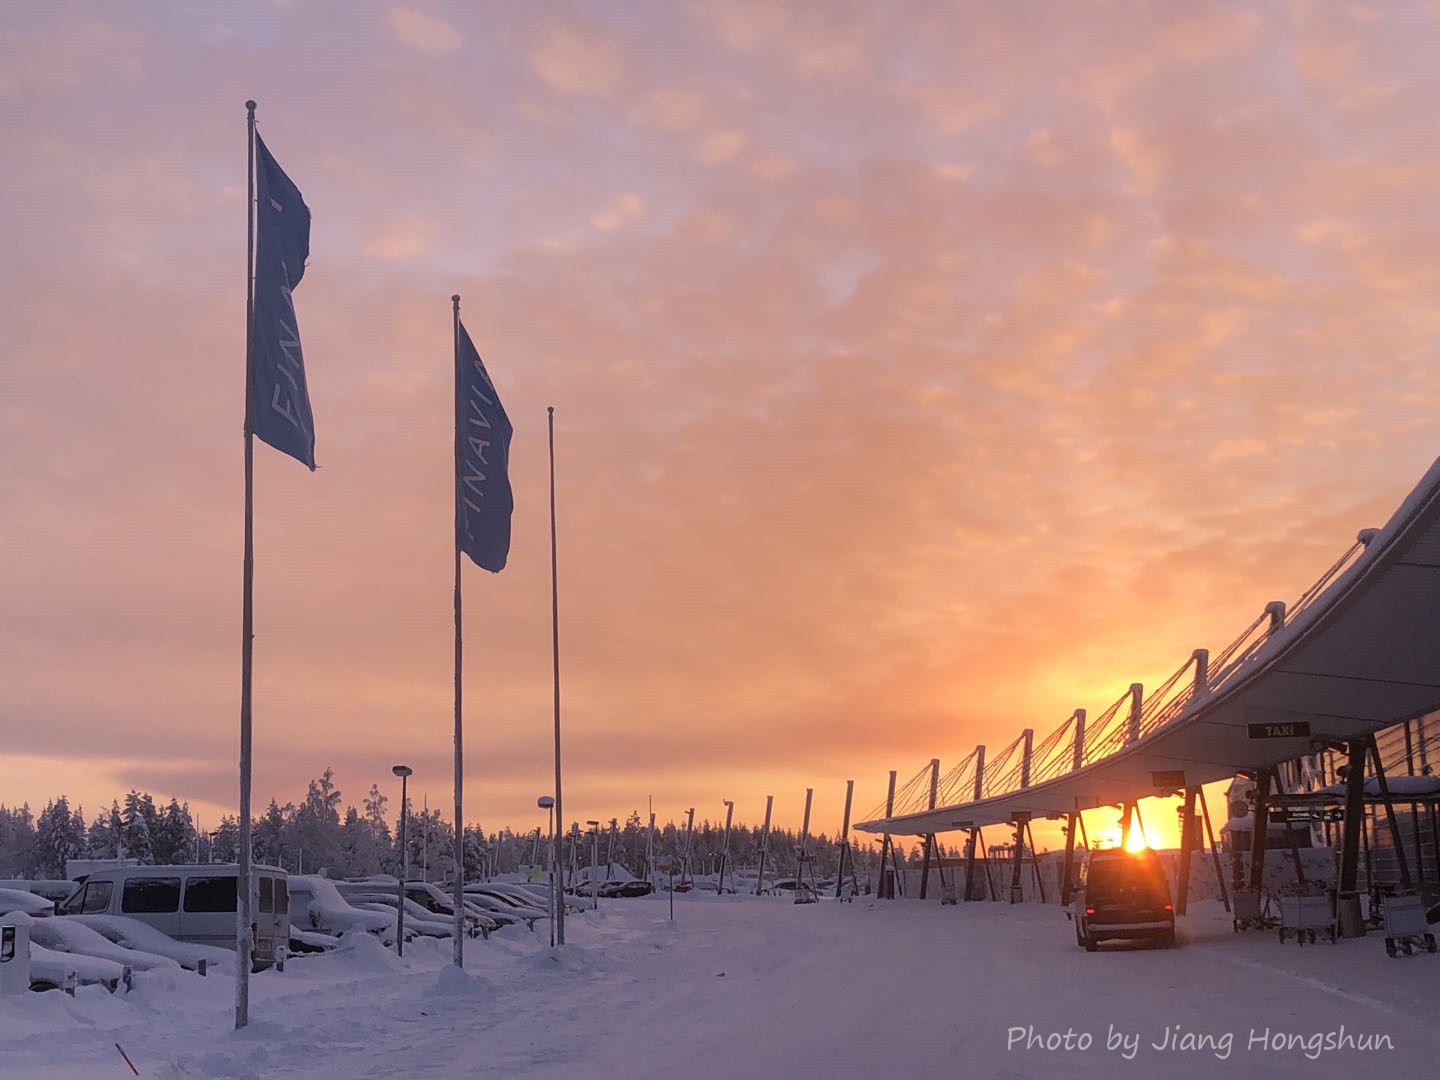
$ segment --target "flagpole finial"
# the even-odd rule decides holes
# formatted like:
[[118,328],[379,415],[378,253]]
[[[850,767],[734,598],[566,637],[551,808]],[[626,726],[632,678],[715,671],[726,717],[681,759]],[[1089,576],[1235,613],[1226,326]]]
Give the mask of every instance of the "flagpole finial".
[[254,112],[258,106],[255,100],[247,100],[245,104],[247,111]]
[[451,298],[453,306],[458,309],[461,298],[459,294],[453,294]]
[[555,410],[553,406],[547,406],[547,412],[552,418]]

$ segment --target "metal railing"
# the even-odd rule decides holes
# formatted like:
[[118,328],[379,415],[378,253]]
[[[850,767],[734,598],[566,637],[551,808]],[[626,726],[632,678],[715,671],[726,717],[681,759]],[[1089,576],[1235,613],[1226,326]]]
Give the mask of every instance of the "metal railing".
[[[1088,725],[1080,749],[1079,768],[1091,766],[1175,723],[1197,699],[1224,687],[1244,672],[1276,630],[1290,624],[1309,609],[1362,554],[1372,533],[1364,533],[1289,607],[1273,603],[1211,660],[1203,686],[1184,677],[1198,661],[1195,653],[1154,691],[1129,690]],[[1075,766],[1076,713],[1072,714],[1027,754],[1024,749],[1029,733],[1024,733],[984,764],[979,786],[981,801],[1067,775]],[[973,751],[939,780],[936,808],[959,807],[974,800],[977,751]],[[891,818],[930,809],[931,764],[925,765],[896,795]],[[1138,733],[1132,725],[1131,707],[1136,693],[1141,695]],[[873,821],[885,817],[883,802],[870,816]]]

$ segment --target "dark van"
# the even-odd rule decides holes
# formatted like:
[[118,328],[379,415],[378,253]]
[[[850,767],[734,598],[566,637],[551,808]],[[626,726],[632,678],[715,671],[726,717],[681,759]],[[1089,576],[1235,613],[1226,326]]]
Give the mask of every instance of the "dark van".
[[1093,952],[1101,940],[1123,939],[1149,940],[1168,948],[1175,946],[1175,920],[1168,881],[1159,857],[1151,850],[1132,852],[1122,849],[1091,851],[1082,870],[1083,878],[1076,902],[1074,919],[1078,944]]

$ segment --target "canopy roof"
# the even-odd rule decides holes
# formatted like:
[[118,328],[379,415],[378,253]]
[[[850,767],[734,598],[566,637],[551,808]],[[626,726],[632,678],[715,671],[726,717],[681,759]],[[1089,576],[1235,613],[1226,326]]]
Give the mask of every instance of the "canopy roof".
[[[983,798],[859,823],[861,831],[917,835],[1006,822],[1025,812],[1038,819],[1135,799],[1232,776],[1238,771],[1268,766],[1440,709],[1440,461],[1436,462],[1382,529],[1363,531],[1351,551],[1297,603],[1286,622],[1225,658],[1201,687],[1182,686],[1171,701],[1144,705],[1148,720],[1139,738],[1127,742],[1123,730],[1114,752],[1070,770],[1050,777],[1048,768],[1029,773],[1040,781],[1006,791],[984,782]],[[1275,738],[1252,738],[1249,725],[1309,724],[1309,734]]]

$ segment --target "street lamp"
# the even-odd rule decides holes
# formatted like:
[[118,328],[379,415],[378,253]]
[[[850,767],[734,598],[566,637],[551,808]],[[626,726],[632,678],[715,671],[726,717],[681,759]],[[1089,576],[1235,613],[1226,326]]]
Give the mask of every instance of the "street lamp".
[[554,824],[554,809],[555,801],[553,797],[546,795],[537,800],[538,807],[547,810],[549,835],[548,870],[550,925],[550,943],[553,948],[556,943],[556,907],[561,902],[557,895],[555,868],[558,857],[556,849],[556,838]]
[[727,867],[729,853],[730,837],[734,806],[734,802],[730,800],[723,800],[726,810],[726,817],[718,883],[717,888],[717,895],[723,894],[725,874]]
[[591,885],[592,895],[592,910],[598,910],[598,897],[599,883],[597,879],[598,869],[598,835],[599,821],[593,820],[587,820],[586,824],[591,827],[592,843]]
[[403,936],[405,893],[405,884],[408,877],[408,849],[406,835],[406,825],[408,813],[407,790],[407,780],[413,771],[408,765],[399,764],[392,766],[392,773],[402,779],[402,798],[400,822],[400,844],[402,851],[402,869],[397,889],[398,897],[397,910],[396,939],[397,955],[403,956]]

